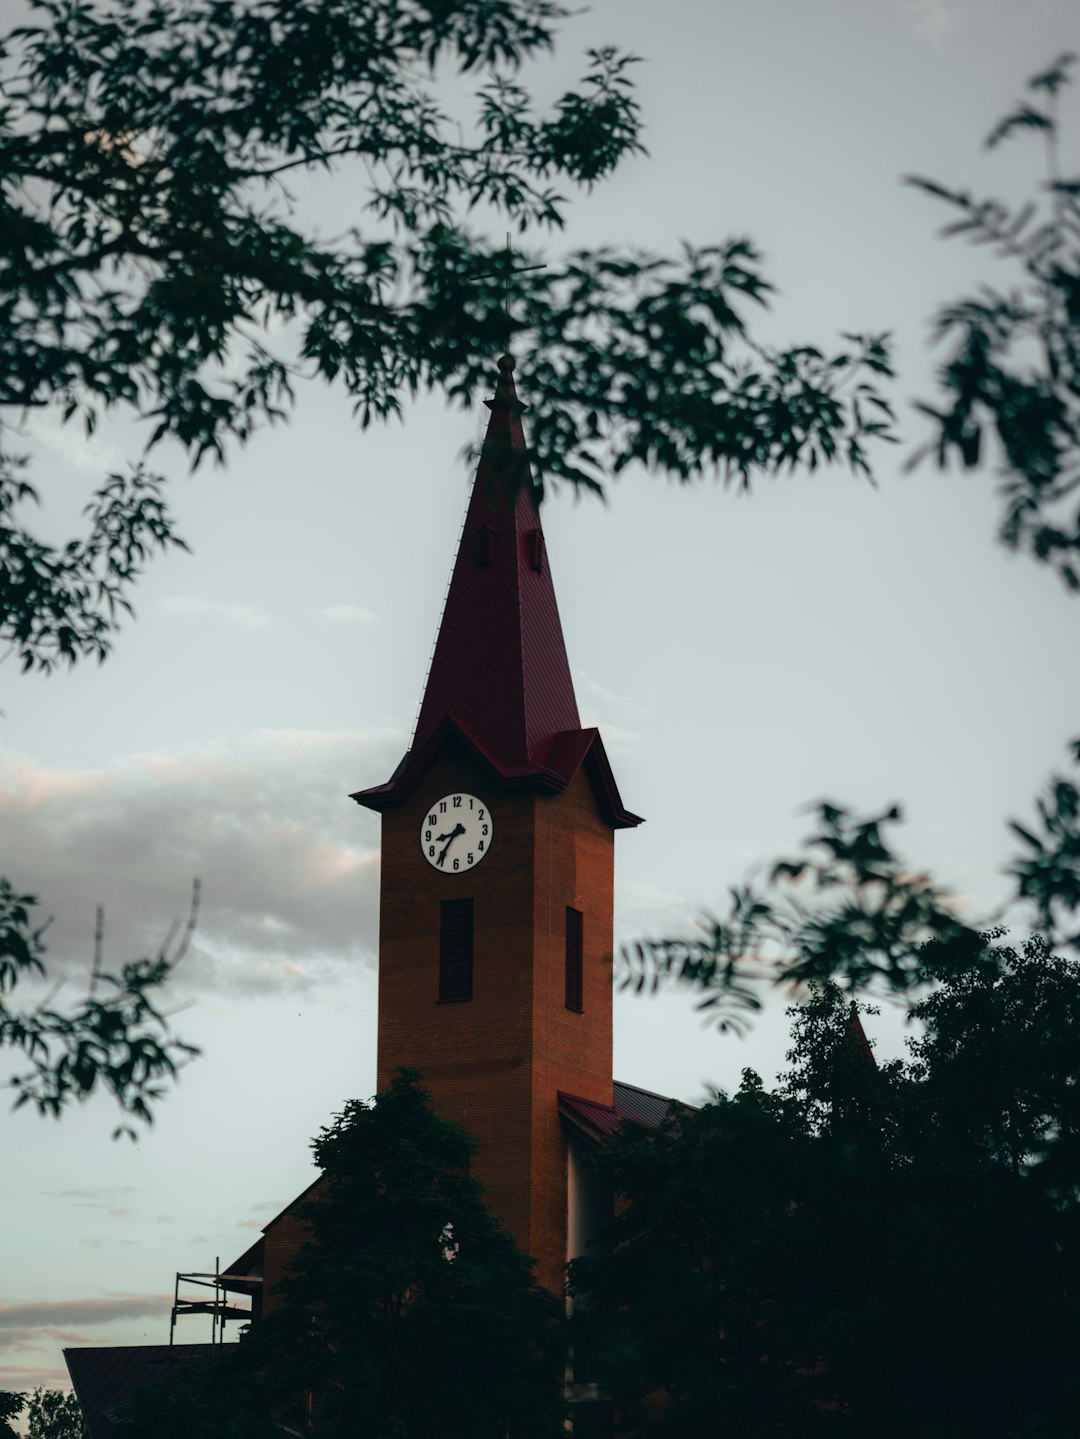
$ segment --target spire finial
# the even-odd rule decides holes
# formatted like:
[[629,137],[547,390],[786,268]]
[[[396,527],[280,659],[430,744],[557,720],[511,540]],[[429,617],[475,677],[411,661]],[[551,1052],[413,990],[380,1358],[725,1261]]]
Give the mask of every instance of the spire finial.
[[[511,232],[507,232],[505,249],[501,257],[497,259],[493,258],[491,268],[478,271],[471,278],[475,281],[494,276],[501,276],[503,280],[504,300],[504,353],[499,362],[500,370],[512,369],[513,363],[510,354],[511,337],[513,328],[510,310],[512,280],[514,275],[547,268],[543,264],[515,266],[513,262],[512,237]],[[504,361],[509,361],[509,365],[504,365]]]

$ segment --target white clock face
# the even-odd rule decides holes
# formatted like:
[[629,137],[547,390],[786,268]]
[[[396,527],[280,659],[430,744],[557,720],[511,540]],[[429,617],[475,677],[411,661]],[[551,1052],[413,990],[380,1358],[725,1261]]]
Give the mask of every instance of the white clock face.
[[464,793],[451,793],[430,804],[423,817],[420,830],[421,851],[429,864],[445,873],[460,873],[475,867],[490,850],[493,834],[492,816],[486,803],[472,795]]

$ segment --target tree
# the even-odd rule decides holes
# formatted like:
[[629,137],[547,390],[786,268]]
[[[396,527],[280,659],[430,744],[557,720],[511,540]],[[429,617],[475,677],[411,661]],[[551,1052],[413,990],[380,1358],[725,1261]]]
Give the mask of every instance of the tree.
[[[850,336],[833,356],[809,346],[772,354],[752,340],[744,312],[771,294],[754,246],[740,239],[671,257],[600,249],[538,266],[539,254],[523,252],[524,269],[465,221],[495,211],[522,235],[562,225],[565,186],[590,188],[641,147],[629,56],[608,48],[591,54],[583,83],[540,118],[518,77],[522,66],[551,48],[565,10],[551,0],[321,0],[301,6],[282,0],[236,5],[215,0],[29,0],[38,22],[12,30],[0,50],[0,416],[0,465],[0,641],[27,671],[107,655],[141,569],[154,551],[183,545],[167,507],[165,475],[148,468],[148,452],[169,442],[196,465],[285,417],[295,384],[310,376],[341,385],[363,425],[399,413],[406,397],[434,388],[467,405],[508,336],[510,295],[535,380],[550,402],[531,427],[535,484],[556,478],[595,489],[634,459],[683,479],[710,465],[746,485],[754,472],[840,458],[866,472],[866,442],[887,435],[891,411],[870,380],[891,373],[884,339]],[[109,474],[87,501],[85,531],[58,548],[27,528],[26,511],[39,499],[18,417],[41,405],[91,433],[110,414],[145,420],[150,438],[126,474]],[[109,980],[119,1004],[96,1012],[121,1050],[95,1061],[102,1036],[83,1014],[50,1014],[51,1037],[75,1052],[74,1066],[36,1075],[45,1104],[117,1079],[145,1118],[150,1091],[128,1077],[171,1073],[170,1046],[117,1024],[125,1005],[156,1023],[146,1005],[169,971],[158,957]],[[327,242],[284,187],[332,168],[356,191],[358,228]],[[475,78],[475,113],[461,129],[439,99],[439,78],[455,68]],[[42,1024],[4,1010],[0,1039],[41,1057]],[[8,990],[28,969],[29,929],[9,924],[18,953],[6,969]]]
[[1080,975],[1037,939],[1014,951],[990,936],[915,1012],[926,1032],[909,1043],[910,1059],[876,1068],[858,1026],[858,1010],[835,983],[815,982],[808,1002],[794,1008],[790,1069],[771,1095],[750,1072],[737,1095],[674,1116],[658,1134],[628,1128],[598,1160],[623,1199],[599,1252],[571,1267],[571,1286],[582,1295],[590,1345],[631,1435],[678,1431],[684,1434],[901,1436],[916,1433],[952,1439],[1061,1439],[1073,1430],[1080,1393],[1072,1357],[1080,1330],[1080,1171],[1077,1166],[1075,1093],[1080,1076],[1075,1040]]
[[[554,478],[596,489],[634,459],[682,479],[713,466],[746,485],[755,472],[841,458],[866,472],[865,442],[887,434],[891,410],[869,381],[890,374],[884,341],[850,336],[834,356],[808,345],[773,354],[752,340],[744,313],[771,293],[753,245],[739,239],[669,257],[605,249],[549,258],[524,250],[522,268],[465,221],[495,211],[521,234],[560,227],[567,200],[558,187],[590,188],[641,147],[629,56],[608,48],[591,53],[583,82],[541,118],[518,77],[522,66],[552,48],[564,9],[552,0],[321,0],[302,6],[279,0],[237,6],[213,0],[30,0],[42,23],[13,30],[3,53],[0,141],[0,397],[11,408],[47,405],[91,431],[106,414],[125,412],[148,422],[147,451],[170,440],[196,464],[285,416],[295,382],[311,375],[341,385],[363,424],[398,413],[406,396],[432,388],[468,405],[507,338],[504,287],[545,408],[531,425],[536,486]],[[164,478],[138,460],[128,475],[110,475],[88,504],[86,533],[59,550],[33,536],[18,516],[36,497],[10,444],[0,471],[0,631],[28,669],[105,655],[140,568],[151,551],[179,543],[163,498]],[[331,168],[357,191],[357,229],[325,242],[284,187]],[[437,87],[454,68],[475,79],[474,114],[455,124]]]
[[74,1393],[38,1388],[29,1398],[27,1407],[28,1439],[82,1439],[83,1433],[82,1413]]
[[25,1407],[25,1394],[0,1391],[0,1439],[16,1439],[16,1432],[11,1426],[9,1421],[18,1417]]
[[[175,1076],[179,1064],[199,1052],[176,1036],[157,1005],[156,996],[184,955],[194,928],[198,905],[197,884],[187,928],[177,941],[174,929],[154,958],[142,958],[125,964],[118,976],[102,968],[103,919],[99,910],[95,952],[87,994],[72,1010],[57,1009],[50,995],[33,1008],[17,1010],[9,999],[19,982],[44,973],[44,925],[34,925],[35,897],[16,894],[9,881],[0,877],[0,1048],[12,1049],[30,1064],[28,1072],[13,1075],[9,1083],[16,1093],[15,1108],[31,1102],[40,1113],[58,1117],[72,1100],[84,1100],[100,1089],[111,1095],[124,1115],[150,1123],[152,1103],[161,1096],[160,1083]],[[135,1130],[127,1123],[113,1133],[135,1137]]]
[[1022,132],[1042,134],[1046,145],[1046,179],[1041,191],[1015,209],[998,199],[976,200],[967,190],[912,176],[908,182],[951,207],[955,217],[942,233],[989,246],[1018,273],[1018,284],[1007,293],[987,287],[944,306],[934,320],[934,339],[951,345],[951,353],[939,373],[942,401],[920,405],[937,433],[925,452],[933,450],[943,468],[953,457],[968,469],[987,463],[988,436],[995,440],[1002,467],[1005,510],[999,537],[1011,548],[1021,549],[1055,568],[1071,591],[1080,589],[1080,270],[1080,177],[1062,176],[1059,145],[1058,96],[1069,80],[1076,55],[1065,53],[1027,83],[1033,98],[1022,100],[994,126],[985,143],[989,149]]
[[[1008,293],[987,288],[942,307],[933,323],[934,339],[952,348],[938,375],[941,398],[917,407],[933,423],[933,440],[911,458],[913,465],[932,453],[943,468],[955,459],[968,469],[999,461],[1006,507],[999,537],[1057,570],[1070,591],[1080,586],[1080,307],[1080,178],[1061,175],[1057,103],[1077,58],[1065,53],[1027,83],[1034,98],[1022,100],[992,128],[985,144],[990,148],[1023,133],[1038,132],[1046,141],[1046,179],[1018,209],[919,177],[908,181],[959,213],[942,233],[990,246],[1010,266],[1017,285]],[[917,996],[979,950],[981,924],[962,924],[944,887],[900,858],[888,830],[903,817],[898,804],[862,818],[828,800],[813,807],[818,822],[801,855],[774,863],[764,883],[733,887],[725,915],[703,917],[704,939],[653,939],[628,946],[619,957],[622,984],[644,991],[671,981],[695,987],[722,1029],[745,1026],[771,985],[837,979],[852,995],[862,991]],[[1049,944],[1080,954],[1080,789],[1073,778],[1054,773],[1035,802],[1036,820],[1009,824],[1024,848],[1009,866],[1017,901]],[[1074,766],[1080,766],[1080,738],[1067,747]]]
[[[561,1305],[533,1282],[528,1261],[484,1205],[479,1185],[467,1174],[472,1142],[459,1128],[436,1117],[414,1071],[403,1071],[371,1105],[352,1100],[311,1146],[324,1179],[305,1210],[311,1236],[282,1286],[280,1305],[201,1375],[185,1366],[176,1379],[187,1398],[179,1410],[170,1382],[136,1397],[130,1414],[133,1431],[162,1436],[267,1435],[272,1415],[305,1423],[313,1435],[352,1435],[359,1420],[372,1439],[501,1439],[507,1432],[528,1439],[555,1439],[563,1433]],[[207,1428],[192,1427],[192,1413],[206,1416]]]

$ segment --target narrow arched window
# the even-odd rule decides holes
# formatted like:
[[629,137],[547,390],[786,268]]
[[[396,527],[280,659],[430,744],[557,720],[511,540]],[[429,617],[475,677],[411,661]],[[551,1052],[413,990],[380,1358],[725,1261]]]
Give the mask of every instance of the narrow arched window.
[[474,562],[477,567],[490,567],[494,561],[496,534],[490,527],[483,525],[473,535],[473,550]]
[[439,991],[439,1002],[462,1002],[471,1000],[473,984],[473,899],[444,900],[440,906]]
[[583,1012],[583,913],[568,906],[566,912],[565,967],[565,1006],[569,1011]]

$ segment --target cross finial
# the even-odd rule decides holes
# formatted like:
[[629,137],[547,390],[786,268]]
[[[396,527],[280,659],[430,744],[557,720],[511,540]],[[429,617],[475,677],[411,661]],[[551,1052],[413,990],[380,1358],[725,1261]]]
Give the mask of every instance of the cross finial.
[[491,269],[479,271],[473,278],[477,281],[502,271],[504,286],[504,317],[505,333],[504,352],[509,355],[512,326],[510,311],[511,289],[512,278],[514,274],[533,271],[545,268],[544,264],[514,266],[513,261],[512,239],[511,232],[507,232],[505,249],[501,262],[495,260]]

